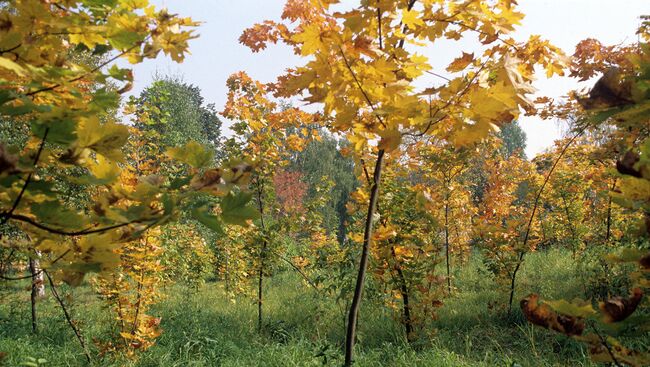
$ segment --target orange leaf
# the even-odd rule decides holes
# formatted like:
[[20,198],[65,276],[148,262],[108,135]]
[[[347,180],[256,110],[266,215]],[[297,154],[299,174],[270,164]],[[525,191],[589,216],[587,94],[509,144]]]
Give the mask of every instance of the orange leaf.
[[584,332],[585,325],[583,320],[579,318],[557,313],[548,305],[539,303],[539,296],[536,294],[531,294],[520,302],[521,308],[528,321],[536,325],[568,335],[580,335]]
[[610,298],[604,302],[600,302],[599,305],[600,310],[604,313],[604,321],[607,323],[618,322],[623,320],[630,316],[635,311],[642,299],[643,295],[643,291],[639,288],[634,288],[630,297],[626,298],[618,297]]
[[461,56],[453,60],[446,69],[447,71],[452,72],[458,72],[463,70],[470,64],[474,61],[474,54],[472,53],[467,53],[463,52]]

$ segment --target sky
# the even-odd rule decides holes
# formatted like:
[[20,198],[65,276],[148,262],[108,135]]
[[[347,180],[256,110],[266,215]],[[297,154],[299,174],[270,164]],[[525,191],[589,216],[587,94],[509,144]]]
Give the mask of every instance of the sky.
[[[244,28],[267,19],[279,20],[285,0],[154,0],[153,4],[166,7],[173,13],[190,17],[203,23],[198,29],[199,38],[190,42],[190,53],[182,64],[178,64],[163,55],[134,66],[135,82],[132,94],[136,94],[148,86],[157,74],[180,76],[187,82],[199,86],[207,103],[215,103],[220,111],[226,100],[227,90],[225,84],[228,76],[235,72],[245,70],[252,78],[265,82],[271,82],[287,68],[305,63],[290,48],[280,45],[272,46],[259,53],[253,53],[237,41]],[[595,38],[606,44],[628,43],[636,41],[635,31],[640,22],[639,15],[650,14],[650,0],[519,0],[519,10],[527,15],[512,37],[522,42],[533,34],[538,34],[563,50],[571,55],[578,41],[588,38]],[[563,130],[561,123],[532,117],[521,117],[519,121],[528,138],[526,152],[529,159],[553,144],[554,140],[560,138]],[[593,82],[580,85],[573,79],[562,77],[546,79],[542,73],[534,85],[538,90],[538,94],[559,98],[572,89],[589,87]],[[434,71],[444,73],[444,66],[459,55],[463,46],[449,42],[436,48]],[[346,3],[357,3],[352,0],[346,0]]]

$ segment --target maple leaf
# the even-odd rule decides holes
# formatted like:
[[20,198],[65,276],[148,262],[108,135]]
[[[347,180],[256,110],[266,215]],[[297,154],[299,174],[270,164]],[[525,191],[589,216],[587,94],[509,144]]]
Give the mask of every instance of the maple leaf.
[[316,24],[311,24],[313,25],[308,25],[303,28],[302,32],[296,34],[292,36],[291,40],[302,45],[301,50],[301,56],[307,56],[316,53],[320,48],[322,44],[321,36],[322,32],[321,28]]
[[581,335],[585,328],[584,320],[575,317],[557,313],[551,309],[549,305],[543,303],[539,304],[539,296],[536,294],[531,294],[521,301],[521,308],[524,314],[529,321],[534,324],[546,328],[554,330],[567,335]]
[[615,297],[599,303],[599,307],[604,315],[604,321],[607,323],[619,322],[630,316],[637,308],[643,297],[643,291],[639,288],[634,288],[629,298]]
[[458,72],[463,70],[474,61],[474,54],[472,53],[467,53],[463,52],[461,56],[453,60],[446,69],[447,71],[452,72]]
[[424,21],[419,17],[419,12],[415,10],[411,9],[411,10],[404,9],[402,12],[402,23],[408,27],[410,29],[416,29],[418,25],[419,26],[424,25]]

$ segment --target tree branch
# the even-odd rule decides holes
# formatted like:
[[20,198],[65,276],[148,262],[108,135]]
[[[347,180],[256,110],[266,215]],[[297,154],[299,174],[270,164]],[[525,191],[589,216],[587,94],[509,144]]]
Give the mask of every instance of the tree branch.
[[32,177],[43,150],[49,130],[49,126],[45,131],[42,140],[33,163],[33,171],[29,173],[22,188],[14,202],[10,210],[2,214],[2,219],[0,224],[6,224],[12,214],[18,206],[28,186],[31,181]]
[[[98,71],[102,68],[122,57],[141,45],[141,41],[135,45],[104,62],[85,73],[77,77],[70,79],[65,83],[72,83],[80,80],[88,76],[93,74]],[[64,83],[57,83],[49,87],[45,87],[26,93],[25,96],[32,96],[42,92],[50,91],[61,87]],[[146,38],[142,42],[146,41],[148,39]]]
[[132,221],[93,229],[93,227],[78,231],[67,231],[61,230],[47,226],[37,222],[30,218],[26,216],[17,214],[13,214],[9,217],[11,219],[27,223],[33,226],[51,233],[66,236],[73,236],[86,235],[105,232],[106,231],[144,222],[152,221],[154,222],[159,219],[137,219]]
[[89,352],[82,337],[80,332],[73,322],[68,312],[66,307],[58,293],[52,279],[47,271],[43,270],[44,273],[48,279],[50,286],[51,291],[56,300],[57,300],[63,311],[66,319],[69,325],[74,332],[82,348],[87,359],[88,363],[91,363],[91,357]]

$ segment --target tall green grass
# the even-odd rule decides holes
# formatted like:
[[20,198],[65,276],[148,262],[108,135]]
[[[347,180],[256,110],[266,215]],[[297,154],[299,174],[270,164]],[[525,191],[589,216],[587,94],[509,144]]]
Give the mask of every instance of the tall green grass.
[[[227,299],[220,283],[208,283],[197,291],[178,285],[164,289],[168,296],[148,313],[161,316],[164,332],[155,345],[134,361],[114,356],[95,357],[94,365],[102,366],[337,366],[342,364],[341,352],[344,333],[345,305],[338,305],[333,297],[324,297],[302,283],[296,274],[286,272],[267,280],[265,307],[265,330],[262,335],[257,334],[255,300],[243,298],[234,303]],[[483,265],[480,256],[476,255],[454,273],[455,294],[445,300],[437,320],[431,320],[432,335],[412,346],[408,346],[394,312],[370,301],[363,302],[356,359],[357,366],[591,366],[586,351],[573,340],[527,324],[518,309],[509,318],[506,313],[507,289],[498,287]],[[49,297],[39,303],[39,335],[32,335],[30,328],[29,293],[24,282],[0,289],[0,351],[8,354],[3,365],[16,366],[32,357],[47,360],[46,366],[85,366],[85,360],[77,342],[54,301]],[[581,296],[584,283],[569,253],[554,250],[529,254],[522,269],[516,300],[531,292],[538,292],[548,298]],[[111,334],[112,317],[88,286],[67,290],[75,295],[71,310],[94,353],[93,338],[106,339]]]

